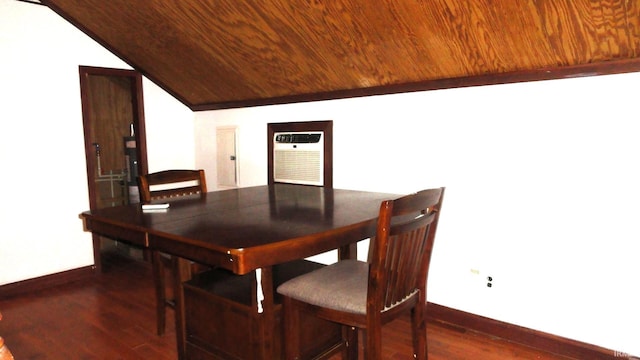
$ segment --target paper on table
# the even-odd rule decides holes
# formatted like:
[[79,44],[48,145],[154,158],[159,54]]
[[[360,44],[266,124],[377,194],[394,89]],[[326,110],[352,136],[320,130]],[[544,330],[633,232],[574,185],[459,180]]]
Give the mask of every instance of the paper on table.
[[259,268],[255,270],[256,275],[257,289],[257,307],[258,313],[262,313],[263,311],[262,301],[264,300],[264,296],[262,287],[261,282],[261,269]]
[[167,203],[162,203],[160,204],[142,204],[142,210],[163,210],[169,208],[169,204]]

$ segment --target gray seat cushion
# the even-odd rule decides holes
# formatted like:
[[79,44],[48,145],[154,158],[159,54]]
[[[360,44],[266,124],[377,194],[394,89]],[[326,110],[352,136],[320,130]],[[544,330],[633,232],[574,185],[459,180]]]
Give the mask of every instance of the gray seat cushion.
[[281,294],[307,303],[323,307],[351,313],[366,314],[366,309],[369,263],[353,260],[344,260],[315,271],[300,276],[286,282],[277,288],[277,292]]

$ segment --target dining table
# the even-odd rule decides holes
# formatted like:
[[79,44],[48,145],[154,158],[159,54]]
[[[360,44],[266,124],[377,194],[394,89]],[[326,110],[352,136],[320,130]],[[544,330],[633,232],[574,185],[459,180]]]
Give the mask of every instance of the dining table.
[[[227,270],[239,276],[255,273],[257,289],[251,293],[256,297],[254,312],[260,315],[265,327],[270,329],[275,321],[273,266],[338,249],[337,260],[357,257],[355,243],[374,236],[380,204],[383,200],[399,198],[398,194],[283,183],[237,188],[209,192],[200,196],[162,200],[165,208],[147,210],[139,203],[81,212],[85,230],[97,235],[128,242],[141,247],[173,255],[181,260],[175,262],[176,333],[179,359],[186,359],[183,281],[190,279],[189,262],[193,261],[213,267]],[[282,341],[274,337],[266,339],[260,358],[273,359],[274,341]]]

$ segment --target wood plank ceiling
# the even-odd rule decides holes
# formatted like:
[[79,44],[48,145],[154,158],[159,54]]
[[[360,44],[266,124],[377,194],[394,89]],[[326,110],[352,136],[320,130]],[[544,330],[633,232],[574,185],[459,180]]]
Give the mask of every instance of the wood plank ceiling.
[[429,89],[438,81],[449,81],[448,86],[455,86],[456,79],[467,79],[466,84],[486,82],[487,77],[541,71],[548,73],[560,69],[577,69],[574,73],[586,72],[589,65],[603,64],[622,65],[619,71],[638,71],[637,60],[640,50],[640,0],[351,0],[160,0],[148,1],[112,0],[41,0],[47,5],[194,110],[223,108]]

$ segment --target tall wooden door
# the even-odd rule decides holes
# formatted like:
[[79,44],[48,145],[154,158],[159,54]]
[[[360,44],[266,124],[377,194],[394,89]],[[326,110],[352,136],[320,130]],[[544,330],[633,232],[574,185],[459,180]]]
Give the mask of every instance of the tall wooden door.
[[[141,75],[133,70],[110,69],[81,66],[79,70],[80,74],[81,95],[85,142],[85,150],[90,206],[92,210],[110,206],[116,206],[138,201],[137,196],[136,176],[143,172],[147,173],[146,147]],[[102,240],[94,234],[94,260],[97,268],[101,271],[100,253]]]
[[216,129],[217,155],[217,187],[221,189],[237,187],[238,183],[237,154],[236,156],[236,128],[222,127]]

